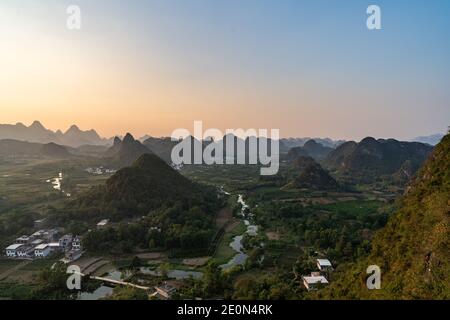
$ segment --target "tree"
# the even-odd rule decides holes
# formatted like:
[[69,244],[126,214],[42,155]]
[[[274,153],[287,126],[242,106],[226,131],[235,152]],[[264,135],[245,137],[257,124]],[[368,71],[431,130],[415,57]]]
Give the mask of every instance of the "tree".
[[137,256],[135,256],[132,261],[131,266],[132,269],[137,269],[142,266],[142,262],[140,258]]

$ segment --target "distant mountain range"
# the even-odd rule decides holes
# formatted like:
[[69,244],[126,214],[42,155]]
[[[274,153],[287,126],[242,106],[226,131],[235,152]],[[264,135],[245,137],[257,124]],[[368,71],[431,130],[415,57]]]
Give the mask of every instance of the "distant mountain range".
[[[0,124],[0,140],[15,140],[33,143],[47,144],[51,143],[72,148],[67,148],[70,153],[111,157],[115,150],[121,149],[117,144],[122,138],[102,138],[94,129],[83,131],[73,124],[65,133],[60,130],[54,131],[47,129],[38,121],[34,121],[29,127],[19,122],[15,125],[7,124]],[[329,138],[280,138],[280,154],[288,154],[291,160],[299,156],[310,156],[316,160],[325,161],[325,165],[342,170],[344,157],[346,163],[355,157],[346,158],[346,154],[355,148],[355,142],[347,142],[343,140],[333,140]],[[124,137],[125,144],[120,154],[116,155],[117,164],[121,167],[125,165],[129,165],[141,155],[150,151],[154,153],[169,163],[172,149],[177,143],[168,137],[156,138],[146,135],[137,140],[132,137]],[[438,143],[443,135],[438,134],[424,137],[419,137],[413,140],[432,145]],[[249,139],[243,139],[236,137],[229,137],[225,136],[222,141],[233,138],[236,143],[240,141],[245,143],[247,152]],[[194,143],[201,143],[205,148],[211,141],[200,141],[195,139]],[[406,166],[418,167],[414,160],[412,164],[405,163]],[[105,152],[106,148],[115,145]],[[127,152],[128,160],[124,159]],[[391,139],[385,141],[397,141]],[[337,148],[336,152],[331,151]],[[119,162],[118,158],[123,158]],[[421,159],[419,163],[425,159]]]
[[109,159],[110,165],[116,168],[120,168],[129,166],[135,162],[138,158],[145,154],[152,154],[152,151],[137,140],[128,132],[122,140],[115,136],[113,144],[109,149],[107,149],[103,156]]
[[[106,138],[100,137],[98,133],[93,129],[85,131],[81,130],[78,126],[72,125],[68,130],[64,132],[60,130],[54,131],[46,128],[38,121],[34,121],[29,127],[21,123],[13,124],[0,124],[0,140],[7,139],[39,143],[53,143],[73,147],[78,147],[86,145],[113,145],[113,138]],[[290,148],[297,147],[301,147],[312,138],[284,138],[280,140],[280,148],[281,152],[287,152]],[[176,144],[170,141],[170,137],[156,138],[149,135],[145,135],[136,140],[142,143],[151,145],[153,144],[169,146]],[[334,140],[327,138],[314,138],[315,141],[326,147],[334,148],[346,141],[340,140]],[[164,150],[166,156],[162,158],[167,158],[167,150]]]
[[280,139],[284,146],[288,147],[286,148],[302,147],[309,141],[313,140],[318,143],[325,147],[333,148],[334,149],[346,141],[344,140],[333,140],[329,138],[314,138],[307,137],[303,138],[286,138]]
[[351,141],[344,143],[334,150],[330,152],[323,162],[327,168],[339,175],[349,177],[353,180],[364,182],[372,182],[384,176],[392,176],[404,181],[408,181],[414,174],[426,159],[431,152],[433,147],[429,145],[417,142],[403,142],[392,139],[375,139],[371,137],[367,137],[358,143]]
[[413,139],[413,141],[418,142],[429,144],[433,146],[438,144],[442,139],[444,136],[444,134],[435,134],[431,135],[425,136],[420,136]]
[[38,143],[33,143],[22,141],[7,139],[3,140],[0,140],[0,156],[13,158],[16,157],[41,157],[62,158],[66,158],[72,155],[67,148],[53,143],[42,144]]
[[38,121],[34,121],[30,126],[26,126],[22,123],[18,123],[14,125],[6,124],[0,124],[0,140],[7,139],[47,144],[48,143],[55,143],[60,145],[64,145],[72,147],[78,147],[84,145],[104,145],[112,143],[111,139],[101,138],[95,130],[81,131],[76,125],[72,125],[64,134],[61,130],[54,131],[47,129]]
[[307,156],[311,157],[316,160],[320,160],[326,158],[328,154],[334,150],[334,147],[328,147],[321,144],[312,139],[308,140],[301,148],[300,146],[291,148],[288,153],[288,159],[292,160],[300,156]]

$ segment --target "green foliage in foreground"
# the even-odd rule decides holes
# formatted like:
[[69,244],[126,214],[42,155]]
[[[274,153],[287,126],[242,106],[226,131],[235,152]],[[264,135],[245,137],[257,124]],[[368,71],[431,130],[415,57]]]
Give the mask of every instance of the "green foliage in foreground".
[[7,299],[18,300],[24,300],[32,298],[32,293],[34,289],[34,286],[26,284],[14,283],[2,283],[4,282],[0,283],[0,299],[7,298]]
[[149,298],[147,293],[143,290],[130,287],[127,287],[119,286],[115,288],[114,287],[114,292],[110,297],[109,295],[108,300],[148,300]]

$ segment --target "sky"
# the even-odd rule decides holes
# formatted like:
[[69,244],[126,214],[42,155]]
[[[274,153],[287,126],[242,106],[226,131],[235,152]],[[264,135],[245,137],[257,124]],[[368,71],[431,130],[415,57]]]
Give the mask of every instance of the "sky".
[[[281,137],[326,137],[358,140],[368,136],[384,138],[410,139],[416,136],[444,132],[450,124],[450,0],[343,1],[326,0],[95,0],[2,0],[0,6],[0,123],[23,123],[28,125],[38,119],[48,128],[65,130],[74,123],[83,129],[95,128],[103,137],[130,132],[135,135],[169,136],[177,127],[192,130],[194,120],[203,121],[205,128],[279,129]],[[381,30],[368,30],[366,9],[372,3],[381,8]],[[69,30],[66,26],[68,5],[78,5],[81,10],[81,30]]]

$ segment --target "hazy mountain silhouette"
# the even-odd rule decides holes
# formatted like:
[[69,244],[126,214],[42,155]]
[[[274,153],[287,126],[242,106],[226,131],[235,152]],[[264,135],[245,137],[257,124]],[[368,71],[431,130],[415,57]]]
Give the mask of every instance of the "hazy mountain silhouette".
[[144,154],[153,153],[153,152],[141,143],[135,139],[130,133],[127,133],[122,141],[117,137],[114,138],[113,146],[112,146],[104,153],[104,157],[107,158],[111,165],[116,168],[120,168],[128,166],[132,164],[140,157]]
[[413,139],[413,141],[418,142],[429,144],[433,146],[438,144],[444,136],[444,134],[434,134],[432,135],[424,136],[420,136]]
[[54,143],[74,147],[78,147],[82,145],[104,145],[109,143],[109,139],[104,139],[99,136],[95,130],[82,131],[77,126],[73,125],[64,133],[59,130],[55,132],[45,128],[39,121],[35,121],[28,127],[21,123],[18,123],[14,125],[6,124],[0,124],[0,139],[8,139],[40,143]]
[[54,143],[43,144],[39,143],[34,143],[23,141],[9,139],[0,140],[0,156],[7,157],[41,157],[62,158],[66,158],[72,156],[67,147],[62,146]]
[[316,142],[316,141],[311,139],[306,142],[302,147],[295,147],[290,149],[288,153],[288,159],[294,159],[299,156],[309,156],[316,160],[320,160],[326,158],[327,155],[335,149],[333,148],[324,146],[320,143]]

